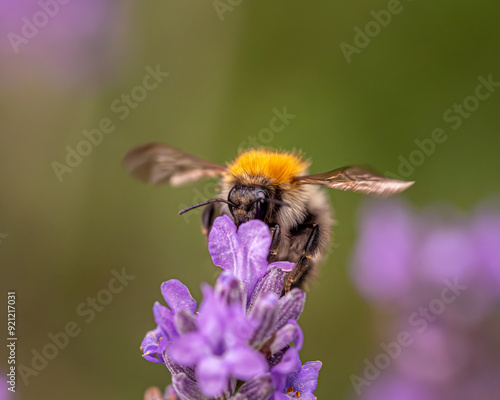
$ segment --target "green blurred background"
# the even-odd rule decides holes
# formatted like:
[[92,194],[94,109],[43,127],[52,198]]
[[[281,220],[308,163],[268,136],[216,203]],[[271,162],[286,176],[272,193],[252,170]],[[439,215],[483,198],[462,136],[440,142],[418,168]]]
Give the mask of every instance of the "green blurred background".
[[[387,1],[329,2],[243,1],[221,2],[124,2],[114,8],[97,40],[92,37],[78,66],[93,68],[91,74],[58,72],[40,60],[50,56],[33,37],[16,55],[7,45],[2,50],[0,109],[0,179],[3,191],[0,202],[2,297],[8,289],[17,291],[18,363],[31,367],[32,349],[39,351],[49,342],[47,334],[62,331],[67,322],[76,321],[82,330],[26,387],[18,373],[18,398],[44,400],[67,397],[74,399],[140,399],[145,388],[154,384],[163,388],[170,380],[167,368],[143,360],[138,347],[146,331],[154,328],[151,305],[161,298],[160,283],[173,277],[183,281],[199,301],[202,281],[213,282],[218,270],[211,264],[204,238],[200,232],[199,214],[179,218],[177,210],[202,199],[194,188],[203,193],[207,182],[176,188],[153,188],[131,179],[121,168],[121,159],[130,147],[152,141],[164,142],[220,164],[231,160],[249,136],[259,141],[258,131],[268,127],[275,108],[297,116],[265,146],[286,149],[301,149],[313,161],[311,172],[323,172],[346,164],[366,163],[383,172],[398,174],[399,163],[418,148],[414,141],[430,138],[433,130],[441,127],[448,137],[407,178],[418,182],[404,196],[417,205],[446,201],[466,210],[482,198],[499,193],[500,89],[495,91],[455,130],[443,118],[444,111],[475,93],[479,75],[500,82],[499,3],[489,1],[449,2],[401,1],[400,12],[347,63],[339,43],[354,44],[355,27],[362,29],[375,18],[370,12],[388,8]],[[306,337],[301,360],[323,360],[317,396],[322,399],[346,399],[354,392],[349,380],[378,342],[370,306],[362,300],[349,279],[349,259],[356,236],[357,207],[364,200],[360,195],[331,191],[330,198],[336,213],[335,244],[310,291],[301,323]],[[84,137],[81,130],[96,128],[104,117],[112,120],[115,127],[60,183],[51,163],[64,163],[67,145],[74,149]],[[113,271],[124,269],[136,278],[87,324],[75,308],[107,287]],[[155,68],[171,73],[122,121],[110,104],[142,83],[148,66]],[[6,353],[3,345],[1,366],[6,369]],[[56,16],[49,24],[59,24]]]

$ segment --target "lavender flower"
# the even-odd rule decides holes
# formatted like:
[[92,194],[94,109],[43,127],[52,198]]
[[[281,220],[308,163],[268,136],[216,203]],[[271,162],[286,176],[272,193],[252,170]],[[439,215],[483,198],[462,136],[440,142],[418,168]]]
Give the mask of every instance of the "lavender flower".
[[146,359],[153,362],[165,362],[163,355],[166,344],[179,336],[179,330],[182,331],[196,309],[197,305],[196,301],[192,298],[187,287],[177,280],[172,280],[162,283],[161,290],[164,298],[170,309],[156,302],[153,307],[153,312],[157,328],[147,333],[141,345]]
[[[418,213],[398,201],[371,203],[362,214],[360,238],[355,253],[353,268],[354,279],[362,294],[380,309],[392,315],[393,323],[384,322],[386,338],[377,355],[365,361],[365,365],[373,365],[353,382],[355,389],[366,400],[416,399],[435,400],[497,399],[500,392],[500,335],[500,211],[498,206],[480,205],[471,217],[446,208],[432,208]],[[389,361],[382,367],[382,357]],[[405,337],[404,341],[397,341],[401,334]]]
[[10,369],[6,371],[0,368],[0,373],[1,373],[3,378],[5,378],[0,381],[0,400],[13,400],[15,395],[15,393],[11,391],[14,387],[11,386],[9,382],[9,378],[8,376],[6,377],[8,371],[10,374]]
[[286,400],[292,398],[300,398],[304,400],[313,400],[317,398],[312,394],[316,389],[319,370],[321,369],[322,363],[318,361],[314,362],[308,362],[302,365],[298,355],[298,351],[290,348],[284,355],[280,363],[279,363],[271,369],[271,377],[276,390],[271,400]]
[[[267,225],[257,220],[250,221],[237,228],[229,217],[224,216],[216,219],[209,236],[209,249],[213,262],[223,269],[213,288],[206,284],[202,286],[203,300],[197,313],[197,305],[184,285],[175,279],[162,284],[162,292],[168,307],[156,303],[152,309],[158,328],[148,332],[141,346],[144,358],[150,361],[164,363],[172,374],[172,384],[165,394],[164,399],[206,399],[259,400],[295,398],[313,399],[321,362],[301,364],[298,353],[302,345],[302,332],[297,322],[305,304],[305,293],[299,289],[294,289],[282,296],[285,274],[295,266],[288,262],[276,262],[268,265],[267,259],[271,238]],[[159,391],[147,391],[148,399]]]
[[[253,329],[251,321],[247,319],[240,302],[236,301],[215,294],[211,287],[204,285],[203,290],[204,299],[200,313],[195,322],[195,329],[174,340],[169,347],[169,354],[173,361],[181,365],[190,366],[196,366],[196,377],[202,391],[206,396],[213,397],[219,396],[229,388],[231,378],[236,378],[244,381],[265,372],[267,368],[266,360],[263,354],[248,345]],[[229,286],[233,283],[228,281]]]
[[113,2],[98,0],[76,0],[61,2],[54,0],[20,0],[14,1],[0,0],[0,33],[3,39],[0,43],[0,54],[2,58],[1,79],[4,84],[11,84],[13,80],[25,80],[27,74],[37,75],[41,74],[45,80],[52,79],[54,84],[73,85],[83,88],[100,85],[111,78],[119,65],[121,57],[119,55],[125,43],[122,39],[127,16],[127,2]]

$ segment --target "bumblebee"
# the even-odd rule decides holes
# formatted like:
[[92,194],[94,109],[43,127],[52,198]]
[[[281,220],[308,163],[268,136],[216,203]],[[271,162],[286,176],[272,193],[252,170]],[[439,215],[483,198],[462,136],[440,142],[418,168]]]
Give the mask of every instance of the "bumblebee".
[[269,226],[272,237],[268,261],[289,261],[297,264],[287,275],[284,286],[284,292],[303,285],[307,278],[311,276],[331,240],[333,220],[330,204],[322,187],[326,187],[378,196],[390,196],[405,190],[414,183],[390,179],[379,175],[367,168],[358,166],[349,166],[318,174],[308,174],[309,162],[294,152],[273,151],[266,149],[253,149],[243,152],[232,162],[224,166],[210,162],[163,144],[152,143],[130,149],[123,161],[124,168],[133,176],[153,185],[166,183],[175,186],[211,177],[219,177],[219,195],[215,198],[181,210],[180,214],[201,206],[206,206],[202,214],[202,227],[204,234],[208,235],[215,218],[225,214],[231,217],[237,226],[252,219],[259,219]]

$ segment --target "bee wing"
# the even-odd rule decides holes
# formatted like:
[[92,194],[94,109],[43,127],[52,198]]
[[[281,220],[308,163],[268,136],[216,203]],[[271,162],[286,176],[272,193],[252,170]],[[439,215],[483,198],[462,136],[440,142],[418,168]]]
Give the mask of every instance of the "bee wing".
[[166,145],[158,143],[151,143],[133,148],[127,153],[123,160],[123,168],[134,177],[145,182],[152,184],[157,184],[168,183],[175,186],[198,180],[202,178],[220,176],[226,171],[226,167],[199,158],[192,155]]
[[397,180],[384,177],[376,173],[365,167],[357,166],[349,166],[336,169],[325,173],[302,176],[295,178],[294,182],[301,184],[312,184],[321,185],[340,190],[358,192],[371,195],[383,197],[390,196],[402,192],[414,184],[414,182]]

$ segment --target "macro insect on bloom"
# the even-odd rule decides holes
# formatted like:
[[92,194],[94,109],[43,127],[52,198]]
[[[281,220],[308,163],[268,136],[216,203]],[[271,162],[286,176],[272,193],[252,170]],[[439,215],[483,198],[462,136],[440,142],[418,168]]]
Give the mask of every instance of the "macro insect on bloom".
[[295,287],[300,287],[319,261],[329,243],[333,221],[330,204],[321,186],[379,196],[388,196],[402,192],[414,183],[385,178],[363,167],[353,166],[336,169],[325,173],[308,175],[309,163],[293,152],[283,152],[264,149],[253,149],[243,152],[232,162],[225,166],[210,162],[163,144],[151,143],[131,149],[124,159],[124,168],[133,176],[151,184],[168,183],[175,186],[210,177],[220,177],[218,197],[189,207],[178,214],[206,205],[202,218],[203,232],[208,234],[216,217],[224,214],[230,216],[237,226],[252,219],[260,219],[271,228],[272,238],[268,261],[289,261],[297,264],[288,275],[284,287],[284,293]]

